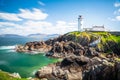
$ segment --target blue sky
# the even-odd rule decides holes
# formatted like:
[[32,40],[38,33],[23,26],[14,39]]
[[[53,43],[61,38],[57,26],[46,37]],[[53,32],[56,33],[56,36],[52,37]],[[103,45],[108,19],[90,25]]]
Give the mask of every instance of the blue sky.
[[68,32],[77,30],[77,21],[78,15],[82,15],[83,17],[83,27],[87,27],[89,28],[93,26],[94,25],[99,25],[97,26],[103,25],[107,28],[105,29],[120,31],[120,0],[0,0],[0,34],[6,34],[4,33],[10,34],[14,34],[25,35],[38,33],[55,34],[63,34]]

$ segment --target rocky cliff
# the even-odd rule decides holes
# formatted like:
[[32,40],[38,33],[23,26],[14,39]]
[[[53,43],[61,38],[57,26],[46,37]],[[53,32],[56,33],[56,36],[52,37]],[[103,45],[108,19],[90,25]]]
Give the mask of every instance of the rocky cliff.
[[99,52],[105,53],[110,52],[115,54],[120,55],[120,36],[112,35],[110,33],[106,32],[71,32],[69,33],[68,33],[64,35],[62,35],[56,38],[47,40],[48,41],[41,41],[29,42],[22,46],[20,45],[16,47],[16,51],[21,52],[36,52],[40,53],[42,52],[46,53],[47,56],[60,57],[64,57],[70,54],[74,54],[79,55],[84,54],[88,54],[88,52],[90,52],[94,54],[95,53],[96,55],[98,51]]
[[37,52],[39,53],[44,52],[46,56],[51,57],[58,58],[62,58],[63,60],[59,62],[53,64],[49,64],[49,65],[42,68],[36,72],[36,77],[40,79],[55,80],[120,80],[120,40],[120,36],[116,35],[113,35],[107,32],[71,32],[53,39],[50,39],[46,41],[41,41],[29,42],[22,46],[18,46],[16,47],[16,51],[21,52],[29,52],[27,53],[33,52]]
[[[71,56],[64,58],[62,62],[60,62],[46,66],[37,71],[36,76],[36,77],[41,78],[39,79],[45,78],[49,80],[120,80],[120,62],[115,61],[114,58],[110,58],[114,60],[111,60],[108,58],[93,57],[93,58],[86,57],[82,55],[83,56]],[[114,61],[116,62],[113,62]]]

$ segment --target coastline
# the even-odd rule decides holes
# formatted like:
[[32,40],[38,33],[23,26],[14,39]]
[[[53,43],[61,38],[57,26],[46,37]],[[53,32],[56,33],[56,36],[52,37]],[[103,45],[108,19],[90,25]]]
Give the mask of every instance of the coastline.
[[[81,76],[76,76],[75,79],[77,79],[81,78],[81,80],[84,80],[84,78],[87,78],[82,75],[87,75],[88,73],[83,72],[87,70],[85,68],[82,72],[81,69],[85,66],[90,69],[88,71],[88,72],[94,67],[95,69],[101,65],[102,65],[101,68],[105,67],[103,66],[109,67],[109,66],[113,68],[114,69],[119,69],[115,67],[115,65],[119,65],[119,50],[120,49],[118,45],[120,45],[118,37],[119,38],[120,36],[116,36],[107,32],[71,32],[66,34],[60,36],[53,39],[49,39],[45,41],[38,41],[28,42],[24,45],[16,46],[18,47],[14,49],[18,52],[15,54],[24,54],[34,56],[42,55],[46,57],[46,58],[53,59],[52,64],[51,62],[44,65],[42,67],[38,66],[39,69],[33,71],[32,74],[35,74],[35,78],[37,78],[42,79],[42,78],[59,80],[60,79],[74,80],[74,79],[74,77],[71,76],[75,76],[73,71],[77,72],[75,73],[77,74],[75,75],[80,74]],[[92,66],[86,66],[89,64],[95,64]],[[74,70],[74,68],[77,69],[77,68],[81,70],[80,71],[78,70]],[[68,66],[64,66],[69,62]],[[85,59],[89,59],[91,61],[89,61]],[[95,42],[100,39],[97,43]],[[62,76],[62,75],[67,75],[63,77]],[[56,73],[60,73],[59,75]],[[91,73],[88,75],[92,75]],[[98,73],[95,74],[99,74],[99,71]],[[93,43],[92,44],[92,45],[89,44]],[[110,51],[111,49],[112,51],[112,52]],[[94,69],[93,72],[95,72]],[[106,72],[107,71],[103,72],[106,73]],[[119,74],[117,73],[116,73],[117,75]],[[106,75],[108,76],[107,73]],[[45,76],[48,75],[50,76]],[[100,79],[103,80],[105,79]],[[109,44],[109,48],[108,46]],[[67,59],[67,63],[66,62]],[[117,62],[118,64],[116,64]],[[95,67],[96,65],[97,67]],[[64,70],[65,68],[65,72]],[[62,74],[61,72],[62,70]],[[29,74],[31,74],[30,72]],[[54,76],[53,74],[54,72]],[[113,45],[110,45],[111,44]],[[64,67],[61,67],[62,66]],[[44,71],[46,72],[43,72]]]
[[[41,68],[41,69],[37,71],[36,76],[37,77],[41,79],[43,78],[52,79],[63,79],[67,78],[67,80],[75,79],[72,76],[74,76],[73,73],[68,71],[67,73],[63,71],[62,72],[68,75],[71,75],[71,77],[70,76],[64,77],[60,77],[62,73],[59,75],[53,75],[51,74],[58,70],[60,69],[62,70],[63,68],[60,68],[61,65],[63,66],[67,64],[67,63],[63,65],[62,64],[62,61],[63,63],[65,59],[68,59],[68,63],[70,59],[70,61],[72,61],[73,64],[74,62],[75,61],[71,59],[75,59],[76,60],[76,57],[74,56],[80,57],[77,60],[81,62],[78,64],[81,65],[81,67],[79,66],[78,69],[81,69],[83,63],[85,62],[81,60],[81,58],[82,56],[90,59],[91,60],[93,60],[93,63],[92,63],[88,61],[86,62],[85,63],[89,64],[93,64],[94,63],[94,57],[95,58],[97,62],[93,65],[99,66],[101,62],[102,63],[103,63],[101,67],[104,67],[104,62],[106,65],[106,67],[110,66],[114,68],[115,68],[116,62],[117,62],[119,66],[119,53],[120,47],[117,45],[120,45],[119,39],[118,39],[120,36],[116,35],[116,36],[107,32],[72,32],[65,34],[53,39],[50,39],[43,42],[44,41],[36,42],[29,42],[25,44],[22,48],[20,48],[21,51],[20,52],[26,52],[26,50],[35,51],[45,52],[45,56],[52,58],[56,58],[60,59],[59,61],[52,64],[48,64],[48,66],[45,66]],[[87,74],[88,73],[83,74],[81,74],[81,72],[83,73],[83,71],[79,71],[81,76],[81,80],[85,80],[83,79],[84,77],[82,76]],[[76,65],[72,64],[75,65],[71,67],[70,65],[67,66],[72,68],[76,66]],[[101,40],[97,42],[96,42],[99,38]],[[76,74],[79,73],[76,69],[75,71],[77,71]],[[73,58],[69,59],[72,55]],[[19,51],[19,47],[18,49],[17,47],[18,53]],[[69,68],[65,68],[67,70],[69,70]],[[102,72],[99,72],[95,74],[98,74]],[[78,79],[80,78],[80,77],[75,77]],[[92,66],[88,66],[91,68],[92,68]],[[112,50],[112,52],[108,51],[111,50]],[[56,70],[53,69],[54,67]],[[84,60],[84,58],[82,59],[82,60]],[[91,72],[90,75],[92,75]],[[109,44],[111,44],[112,42],[112,45]],[[108,54],[105,53],[107,52]],[[59,76],[60,78],[57,77]],[[103,80],[105,79],[100,79]],[[89,69],[88,71],[90,71]],[[109,48],[108,46],[109,45]],[[117,48],[114,48],[115,47]],[[94,70],[93,71],[94,73]],[[46,72],[43,72],[44,71]],[[52,77],[53,76],[55,77]],[[113,77],[114,79],[114,76]]]

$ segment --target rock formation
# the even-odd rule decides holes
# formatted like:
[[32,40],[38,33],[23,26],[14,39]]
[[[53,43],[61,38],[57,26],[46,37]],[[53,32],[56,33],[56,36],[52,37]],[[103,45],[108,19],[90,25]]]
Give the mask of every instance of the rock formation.
[[32,51],[40,52],[44,52],[45,53],[51,50],[52,47],[48,45],[47,45],[42,41],[38,42],[37,41],[33,42],[29,42],[27,43],[23,46],[24,45],[19,45],[16,47],[16,51],[21,52],[34,52]]
[[[111,51],[116,54],[119,55],[120,55],[120,43],[118,43],[115,41],[119,39],[114,40],[116,39],[111,38],[111,34],[103,32],[104,33],[99,33],[95,34],[97,33],[87,32],[89,33],[85,32],[80,33],[76,32],[77,33],[70,32],[72,33],[68,33],[64,35],[62,35],[56,38],[47,40],[45,41],[39,41],[29,42],[22,46],[23,45],[19,45],[16,47],[16,51],[21,52],[31,52],[46,53],[46,56],[57,57],[64,57],[70,55],[68,54],[82,55],[80,54],[94,55],[98,55],[98,52],[104,52],[102,53],[106,52],[105,53],[109,51]],[[96,45],[92,46],[90,46],[90,44],[95,42],[97,40],[100,39],[98,44],[97,42]],[[113,35],[112,37],[114,37]]]
[[36,77],[37,77],[41,79],[43,78],[47,78],[49,80],[120,80],[120,73],[119,71],[120,67],[120,63],[116,63],[112,64],[113,63],[108,61],[108,60],[97,57],[90,58],[83,56],[70,56],[65,58],[64,58],[62,62],[60,62],[46,66],[42,68],[38,71],[37,70]]
[[[120,80],[120,62],[119,58],[120,54],[120,45],[119,36],[115,36],[110,34],[106,32],[83,32],[72,32],[64,35],[57,37],[59,38],[50,39],[46,41],[41,41],[29,42],[22,46],[20,46],[20,45],[16,47],[16,51],[21,52],[27,52],[29,53],[35,51],[39,53],[44,52],[46,56],[51,57],[57,58],[61,58],[64,59],[60,62],[55,63],[53,64],[49,64],[49,65],[42,68],[36,72],[36,77],[40,78],[41,79],[56,80]],[[89,44],[94,43],[94,42],[96,43],[94,46]],[[95,41],[99,40],[98,41],[98,42]],[[114,37],[115,39],[112,38]]]

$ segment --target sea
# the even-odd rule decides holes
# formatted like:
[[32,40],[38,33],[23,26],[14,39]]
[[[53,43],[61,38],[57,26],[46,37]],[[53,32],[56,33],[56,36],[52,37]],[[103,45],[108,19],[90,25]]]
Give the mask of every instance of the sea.
[[34,77],[35,74],[37,70],[38,70],[42,67],[51,63],[53,63],[57,61],[57,59],[49,58],[45,56],[45,53],[35,54],[35,55],[23,53],[20,53],[15,51],[15,47],[20,44],[24,44],[23,45],[27,42],[36,41],[41,41],[41,39],[37,38],[30,38],[26,37],[22,38],[9,37],[11,38],[5,37],[0,37],[0,69],[7,72],[13,73],[15,72],[20,74],[20,76],[25,78],[30,77]]

